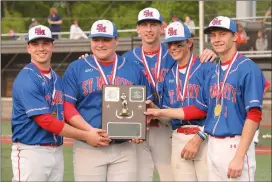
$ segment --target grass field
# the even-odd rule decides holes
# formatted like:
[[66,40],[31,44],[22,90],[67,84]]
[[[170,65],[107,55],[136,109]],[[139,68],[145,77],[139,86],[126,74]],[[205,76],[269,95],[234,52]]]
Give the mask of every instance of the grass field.
[[[271,181],[271,155],[257,155],[256,160],[257,158],[257,169],[256,174],[255,181]],[[11,181],[12,177],[12,173],[10,156],[11,150],[11,144],[2,144],[1,147],[1,175],[1,181]],[[72,153],[72,147],[70,146],[65,146],[64,149],[65,170],[64,175],[64,181],[74,181],[73,174]],[[259,146],[271,146],[271,140],[265,139],[264,140],[261,136],[264,134],[270,134],[271,136],[271,128],[261,128],[260,133],[260,139]],[[11,135],[10,124],[9,122],[2,122],[2,135]],[[159,177],[157,173],[155,171],[153,181],[158,181]]]

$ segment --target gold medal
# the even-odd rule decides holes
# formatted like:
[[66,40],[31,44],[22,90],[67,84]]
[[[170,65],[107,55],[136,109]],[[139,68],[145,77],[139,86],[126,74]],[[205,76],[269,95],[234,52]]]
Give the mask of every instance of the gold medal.
[[219,116],[221,112],[222,108],[223,107],[219,104],[217,104],[214,110],[214,114],[215,116]]
[[51,113],[54,118],[57,118],[57,114],[56,111],[52,111],[52,113]]

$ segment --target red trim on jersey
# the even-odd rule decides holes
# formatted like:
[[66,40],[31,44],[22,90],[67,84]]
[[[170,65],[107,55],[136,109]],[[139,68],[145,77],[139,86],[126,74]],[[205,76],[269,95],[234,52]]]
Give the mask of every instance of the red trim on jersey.
[[108,66],[114,63],[114,61],[107,62],[103,61],[96,60],[100,63],[99,64],[105,65],[103,66]]
[[43,74],[49,74],[50,72],[50,70],[38,70]]
[[50,114],[40,114],[42,115],[33,116],[33,120],[36,121],[39,126],[46,130],[55,134],[58,134],[63,130],[64,126],[65,123],[55,118]]
[[262,118],[262,113],[260,109],[258,108],[251,108],[247,114],[246,120],[247,119],[249,119],[257,123],[261,123],[260,122]]
[[20,152],[19,148],[17,148],[18,154],[18,168],[19,178],[19,182],[21,182],[20,175]]
[[144,54],[147,55],[153,55],[158,54],[160,50],[156,50],[158,51],[154,51],[150,52],[144,51]]
[[81,115],[80,114],[77,110],[74,104],[71,103],[67,101],[64,101],[64,114],[65,120],[68,124],[70,120],[73,116],[77,115]]
[[188,120],[201,119],[205,118],[207,114],[206,112],[200,109],[193,105],[189,105],[191,106],[187,106],[182,108],[184,113],[184,120]]
[[178,66],[179,71],[181,69],[182,69],[186,68],[188,64],[188,63],[182,66]]
[[271,83],[267,80],[265,82],[265,89],[269,87]]
[[[232,56],[230,60],[225,61],[224,64],[221,60],[221,66],[224,66],[230,64],[237,52],[238,51],[236,51],[233,56]],[[240,56],[239,54],[237,57],[237,59],[239,55]]]

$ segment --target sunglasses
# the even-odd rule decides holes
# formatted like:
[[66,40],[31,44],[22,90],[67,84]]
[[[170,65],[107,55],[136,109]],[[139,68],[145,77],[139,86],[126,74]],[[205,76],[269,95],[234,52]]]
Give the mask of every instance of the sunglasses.
[[168,48],[172,47],[170,46],[174,44],[175,45],[179,48],[181,48],[186,47],[187,43],[186,45],[186,41],[173,41],[175,42],[171,42],[167,43]]

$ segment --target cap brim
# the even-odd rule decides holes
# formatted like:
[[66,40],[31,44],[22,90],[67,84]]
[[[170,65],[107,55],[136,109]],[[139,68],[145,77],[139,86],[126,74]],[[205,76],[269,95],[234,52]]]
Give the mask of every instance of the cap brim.
[[211,26],[204,29],[204,34],[210,34],[211,32],[211,31],[220,29],[229,31],[235,33],[237,33],[227,28],[216,26]]
[[27,43],[29,43],[38,39],[45,39],[53,41],[55,40],[52,38],[44,37],[40,36],[42,37],[37,37],[27,41]]
[[115,38],[115,36],[106,34],[93,34],[88,36],[89,38],[100,37],[113,38]]
[[137,24],[139,24],[146,21],[152,21],[160,23],[162,23],[162,21],[157,19],[152,18],[154,19],[150,18],[146,18],[148,19],[144,19],[137,21]]
[[180,37],[170,37],[172,38],[168,38],[163,42],[167,43],[172,42],[181,41],[189,39],[190,38]]

